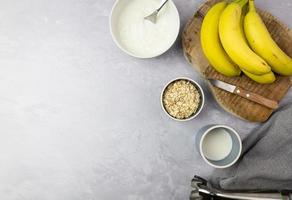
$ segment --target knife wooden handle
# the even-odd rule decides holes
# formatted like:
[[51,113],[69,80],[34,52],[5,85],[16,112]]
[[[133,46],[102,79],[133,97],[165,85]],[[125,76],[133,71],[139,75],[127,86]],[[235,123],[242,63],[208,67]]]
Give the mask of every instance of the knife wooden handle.
[[265,106],[272,109],[277,109],[278,107],[278,102],[273,100],[268,99],[262,96],[245,90],[237,86],[234,92],[234,93],[244,98],[257,103]]

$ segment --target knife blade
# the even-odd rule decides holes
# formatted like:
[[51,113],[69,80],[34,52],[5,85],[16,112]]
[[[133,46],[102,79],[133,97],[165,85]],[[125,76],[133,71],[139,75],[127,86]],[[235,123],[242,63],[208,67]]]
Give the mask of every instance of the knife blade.
[[258,94],[251,92],[239,87],[222,81],[214,79],[209,79],[212,85],[216,87],[226,91],[237,95],[254,102],[260,104],[269,108],[274,109],[278,108],[278,102],[274,100],[269,99]]
[[237,87],[233,85],[219,80],[211,79],[210,78],[210,82],[213,83],[211,84],[219,88],[227,91],[231,93],[235,93],[234,92],[236,88]]

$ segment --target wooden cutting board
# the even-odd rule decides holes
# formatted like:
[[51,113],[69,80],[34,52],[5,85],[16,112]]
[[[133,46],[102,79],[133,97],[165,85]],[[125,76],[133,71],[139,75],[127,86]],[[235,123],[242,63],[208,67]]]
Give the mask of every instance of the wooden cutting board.
[[[186,25],[182,35],[182,44],[185,57],[191,64],[206,80],[216,100],[223,109],[232,114],[243,119],[254,122],[263,122],[267,120],[273,112],[273,110],[259,104],[255,103],[236,95],[227,92],[212,86],[208,80],[210,78],[221,80],[246,89],[247,90],[261,95],[267,98],[275,100],[279,102],[286,94],[292,84],[292,79],[289,77],[277,76],[277,80],[272,84],[268,84],[266,85],[257,83],[248,78],[244,75],[237,77],[230,78],[220,74],[211,67],[203,53],[200,42],[200,32],[203,19],[210,7],[221,0],[209,0],[201,6],[190,21]],[[280,22],[268,12],[258,10],[261,16],[272,36],[279,46],[292,58],[292,31],[286,26]]]

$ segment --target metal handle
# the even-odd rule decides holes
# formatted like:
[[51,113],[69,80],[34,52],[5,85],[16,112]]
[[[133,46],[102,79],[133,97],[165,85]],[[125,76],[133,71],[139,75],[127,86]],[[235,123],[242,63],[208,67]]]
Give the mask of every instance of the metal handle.
[[164,5],[169,1],[167,0],[165,0],[162,4],[157,10],[158,13]]
[[245,200],[280,200],[289,199],[289,196],[288,198],[284,198],[284,196],[279,193],[236,193],[218,192],[217,191],[216,196],[224,198],[232,199]]
[[198,176],[194,176],[192,180],[192,186],[195,190],[191,193],[190,199],[194,200],[203,199],[204,199],[203,196],[210,197],[205,199],[227,199],[248,200],[291,200],[291,196],[290,195],[291,191],[282,192],[273,192],[269,191],[263,192],[228,192],[212,189],[214,188],[208,187],[208,184],[206,180]]

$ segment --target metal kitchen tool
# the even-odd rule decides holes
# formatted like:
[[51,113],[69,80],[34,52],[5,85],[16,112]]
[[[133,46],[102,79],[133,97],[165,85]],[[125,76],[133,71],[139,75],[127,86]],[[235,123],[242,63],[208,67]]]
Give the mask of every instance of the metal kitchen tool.
[[228,83],[218,80],[213,79],[209,79],[212,85],[213,85],[218,88],[222,89],[229,92],[240,96],[244,98],[257,103],[265,106],[269,108],[274,109],[278,108],[278,102],[274,101],[275,100],[268,99],[258,94],[244,90],[244,89]]
[[191,192],[190,196],[190,200],[201,200],[208,199],[212,200],[221,199],[228,199],[247,200],[291,200],[291,195],[287,192],[241,192],[243,193],[237,192],[228,192],[216,190],[208,185],[207,181],[202,178],[198,176],[194,176],[192,180],[192,184],[191,184],[194,190]]
[[157,20],[157,16],[159,12],[168,1],[169,0],[164,0],[164,1],[159,8],[154,11],[154,12],[149,15],[143,18],[146,20],[148,20],[155,24]]

